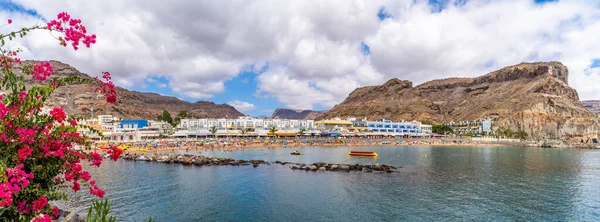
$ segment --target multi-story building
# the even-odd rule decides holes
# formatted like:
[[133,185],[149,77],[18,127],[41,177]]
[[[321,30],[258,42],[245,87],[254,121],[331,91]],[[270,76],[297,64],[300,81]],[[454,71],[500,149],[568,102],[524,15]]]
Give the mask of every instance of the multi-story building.
[[317,122],[319,129],[325,132],[338,132],[343,135],[354,136],[372,135],[399,136],[427,136],[432,134],[432,126],[423,124],[417,121],[405,122],[406,121],[398,122],[393,122],[389,120],[382,119],[377,121],[369,121],[365,119],[360,120],[355,118],[349,118],[346,120],[337,119],[325,120]]
[[333,119],[323,120],[316,122],[316,126],[320,131],[325,132],[339,132],[343,134],[345,134],[349,132],[352,127],[353,129],[353,123],[351,119],[345,120],[339,118],[335,118]]
[[174,133],[174,129],[169,123],[161,121],[145,120],[124,120],[120,122],[118,126],[103,126],[106,130],[103,134],[103,139],[113,141],[130,142],[152,140],[166,138]]
[[236,119],[182,119],[177,128],[181,130],[175,134],[180,135],[192,135],[201,136],[212,135],[211,128],[215,126],[217,135],[241,135],[243,133],[249,136],[267,136],[272,127],[275,127],[278,133],[281,134],[287,133],[286,135],[294,134],[302,130],[306,133],[310,133],[315,127],[315,122],[312,120],[299,120],[277,119],[265,119],[246,117],[239,117]]
[[368,132],[371,133],[384,135],[397,136],[405,136],[403,135],[412,136],[422,136],[431,135],[432,126],[423,124],[417,121],[406,122],[408,121],[397,122],[393,122],[389,120],[382,119],[378,121],[367,121]]
[[125,129],[138,129],[143,128],[148,126],[148,120],[121,120],[120,123],[120,127],[118,128]]
[[468,134],[477,135],[483,135],[492,132],[492,121],[491,117],[486,119],[480,119],[473,121],[463,121],[455,122],[453,121],[445,125],[449,126],[453,131],[456,134],[464,135]]

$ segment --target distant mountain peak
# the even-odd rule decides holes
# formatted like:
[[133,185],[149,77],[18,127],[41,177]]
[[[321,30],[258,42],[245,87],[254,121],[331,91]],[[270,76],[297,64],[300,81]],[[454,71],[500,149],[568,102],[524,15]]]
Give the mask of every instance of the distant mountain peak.
[[307,110],[297,109],[277,108],[271,116],[271,118],[290,119],[312,120],[324,112],[322,111]]
[[600,100],[589,100],[587,101],[582,101],[582,103],[584,106],[586,108],[591,111],[595,113],[600,114]]

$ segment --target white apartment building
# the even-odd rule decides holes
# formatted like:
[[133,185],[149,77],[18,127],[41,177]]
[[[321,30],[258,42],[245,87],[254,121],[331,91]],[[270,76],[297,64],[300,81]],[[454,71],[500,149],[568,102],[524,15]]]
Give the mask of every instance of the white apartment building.
[[314,120],[299,120],[277,119],[265,119],[246,117],[240,117],[236,119],[227,119],[223,118],[219,119],[182,119],[177,128],[182,130],[181,134],[183,134],[203,136],[211,134],[210,130],[214,125],[220,133],[216,134],[227,134],[234,135],[238,133],[242,130],[246,131],[247,135],[266,136],[271,127],[275,127],[278,132],[286,132],[295,133],[301,130],[309,131],[315,128]]

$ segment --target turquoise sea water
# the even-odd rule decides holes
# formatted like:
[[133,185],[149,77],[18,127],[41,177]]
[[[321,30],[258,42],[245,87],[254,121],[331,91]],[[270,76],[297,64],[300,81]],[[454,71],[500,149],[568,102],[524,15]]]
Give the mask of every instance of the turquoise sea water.
[[[295,149],[258,149],[232,153],[206,152],[202,155],[240,159],[261,159],[269,161],[286,161],[304,163],[322,162],[335,163],[376,163],[403,166],[398,173],[328,172],[316,172],[294,171],[285,166],[275,165],[262,165],[256,169],[251,166],[208,166],[201,167],[125,161],[106,161],[102,168],[93,170],[93,174],[101,187],[107,191],[107,197],[113,202],[115,214],[123,221],[142,221],[147,215],[162,221],[405,221],[463,221],[467,220],[486,221],[600,221],[600,151],[594,150],[498,147],[353,147],[321,148],[315,147],[299,149],[305,155],[295,156],[288,154]],[[83,212],[91,200],[90,195],[73,195],[65,207]],[[350,150],[371,150],[379,153],[379,158],[361,157],[350,157],[345,154]]]

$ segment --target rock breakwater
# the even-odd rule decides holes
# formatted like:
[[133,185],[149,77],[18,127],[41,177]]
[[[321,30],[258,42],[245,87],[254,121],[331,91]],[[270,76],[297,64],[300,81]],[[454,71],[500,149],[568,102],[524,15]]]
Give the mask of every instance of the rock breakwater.
[[140,161],[161,163],[168,164],[179,164],[189,166],[251,166],[255,168],[261,165],[270,165],[274,164],[278,165],[287,166],[292,170],[307,171],[328,171],[349,172],[353,171],[358,172],[383,172],[392,173],[397,171],[400,167],[376,164],[369,165],[353,164],[342,164],[318,162],[312,164],[285,162],[279,161],[271,162],[260,160],[237,160],[230,158],[222,158],[208,157],[199,155],[179,154],[160,155],[152,154],[125,154],[122,159],[129,161]]

